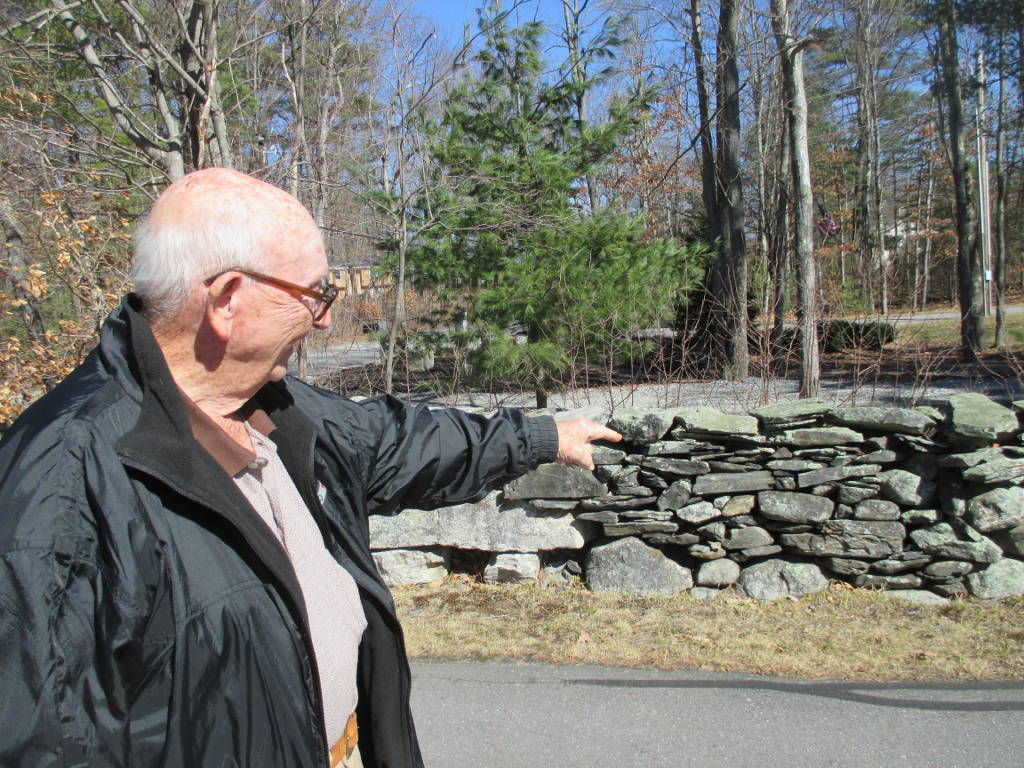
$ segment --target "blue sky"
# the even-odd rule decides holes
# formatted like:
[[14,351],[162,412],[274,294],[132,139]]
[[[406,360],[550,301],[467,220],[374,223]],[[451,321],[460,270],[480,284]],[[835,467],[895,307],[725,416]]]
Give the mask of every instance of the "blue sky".
[[[459,33],[467,22],[475,31],[476,19],[476,9],[482,5],[485,0],[413,0],[413,7],[417,13],[433,20],[442,28],[441,32]],[[562,9],[561,0],[524,0],[517,11],[519,21],[530,21],[536,17],[550,26],[554,24],[562,25]]]

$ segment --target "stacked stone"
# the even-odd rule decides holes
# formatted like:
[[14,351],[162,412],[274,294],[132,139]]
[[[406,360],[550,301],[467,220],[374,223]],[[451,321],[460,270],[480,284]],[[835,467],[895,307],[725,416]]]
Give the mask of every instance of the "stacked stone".
[[[697,597],[709,597],[728,587],[743,595],[764,599],[803,594],[823,588],[831,577],[861,586],[897,590],[910,599],[939,600],[955,595],[995,598],[1024,593],[1024,457],[1018,413],[977,394],[957,395],[943,408],[838,407],[813,399],[761,407],[749,415],[728,415],[712,409],[628,410],[617,413],[608,424],[624,434],[624,443],[596,450],[594,474],[550,464],[506,486],[503,496],[489,501],[505,511],[462,527],[476,549],[496,552],[484,577],[496,580],[562,576],[581,572],[594,590],[671,594],[689,588]],[[410,546],[410,536],[393,534],[396,524],[370,521],[374,547]],[[511,520],[547,530],[547,541],[510,530],[504,542],[482,541]],[[420,536],[412,546],[429,546],[440,570],[446,547],[459,546],[452,536]],[[428,514],[439,531],[450,513],[444,510]],[[387,576],[393,553],[378,552],[378,563]],[[392,582],[409,581],[393,572]]]

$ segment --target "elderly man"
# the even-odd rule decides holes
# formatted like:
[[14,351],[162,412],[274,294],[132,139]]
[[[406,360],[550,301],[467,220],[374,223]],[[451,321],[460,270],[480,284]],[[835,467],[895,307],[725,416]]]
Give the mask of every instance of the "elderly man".
[[104,324],[99,345],[77,370],[15,423],[0,448],[0,765],[55,765],[300,767],[338,765],[411,766],[422,764],[409,706],[410,673],[392,600],[373,564],[368,542],[368,515],[410,506],[436,506],[463,502],[548,460],[591,466],[590,441],[620,436],[585,420],[560,423],[506,409],[490,420],[453,410],[433,412],[384,397],[355,403],[285,376],[292,348],[314,327],[327,327],[334,293],[326,282],[327,264],[319,230],[297,200],[271,186],[227,169],[210,169],[185,176],[162,193],[136,235],[135,289]]

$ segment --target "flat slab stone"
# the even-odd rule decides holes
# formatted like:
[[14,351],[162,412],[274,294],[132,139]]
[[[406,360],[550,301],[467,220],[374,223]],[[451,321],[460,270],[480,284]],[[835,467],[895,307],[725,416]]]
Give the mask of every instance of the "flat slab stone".
[[774,478],[770,471],[751,471],[738,473],[715,473],[698,476],[694,484],[693,491],[694,495],[710,495],[731,494],[752,491],[766,490],[774,487]]
[[932,526],[912,531],[909,536],[916,546],[923,551],[937,557],[953,560],[965,560],[977,563],[995,563],[1003,557],[1002,549],[991,540],[975,532],[964,531],[964,535],[959,535],[950,524],[941,522]]
[[935,482],[914,473],[899,469],[891,469],[877,474],[881,481],[880,490],[881,496],[902,505],[914,507],[927,506],[935,496],[936,486]]
[[702,408],[700,409],[684,409],[678,412],[675,418],[675,424],[686,432],[695,433],[711,436],[724,436],[731,437],[739,435],[758,435],[758,421],[755,417],[747,415],[727,414],[712,408]]
[[908,408],[864,406],[866,407],[837,407],[830,415],[830,421],[843,425],[878,432],[901,433],[915,435],[923,435],[935,427],[935,422],[923,413]]
[[752,410],[751,414],[757,418],[765,427],[777,429],[798,424],[808,424],[829,414],[834,406],[826,401],[818,399],[802,399],[797,400],[765,405]]
[[585,568],[587,582],[592,590],[599,592],[616,592],[638,595],[659,595],[670,596],[693,586],[692,572],[670,559],[659,550],[650,547],[635,537],[627,537],[593,548],[588,555]]
[[830,520],[822,524],[820,534],[811,533],[781,534],[779,538],[781,544],[791,551],[810,556],[827,556],[847,558],[882,559],[902,552],[905,529],[900,523],[889,522],[847,520]]
[[803,493],[776,491],[761,491],[757,497],[761,514],[768,519],[796,523],[814,523],[826,521],[833,514],[834,504],[830,499]]
[[992,484],[1008,482],[1020,477],[1024,477],[1024,459],[1019,458],[999,457],[978,464],[963,471],[963,477],[965,481],[991,485]]
[[810,427],[787,430],[777,439],[786,444],[803,447],[813,447],[830,446],[863,442],[863,434],[845,427]]
[[498,507],[496,491],[479,502],[431,510],[408,509],[395,515],[370,515],[369,522],[371,548],[375,550],[409,548],[448,547],[496,552],[507,551],[521,552],[560,549],[579,549],[598,535],[599,529],[594,524],[575,519],[571,513],[539,513],[517,506]]
[[504,496],[507,501],[538,498],[549,499],[580,499],[604,495],[608,489],[592,473],[579,467],[572,467],[561,464],[552,463],[541,465],[506,485],[504,489]]
[[881,466],[876,464],[852,464],[842,466],[828,467],[801,473],[797,477],[797,486],[803,488],[854,478],[870,476],[874,475],[881,471]]
[[963,443],[981,446],[1003,441],[1012,436],[1019,428],[1018,418],[1014,411],[996,403],[986,396],[979,393],[962,393],[951,396],[948,401],[950,412],[947,434]]
[[643,463],[643,468],[673,477],[688,477],[708,473],[711,469],[706,461],[657,457],[647,457]]

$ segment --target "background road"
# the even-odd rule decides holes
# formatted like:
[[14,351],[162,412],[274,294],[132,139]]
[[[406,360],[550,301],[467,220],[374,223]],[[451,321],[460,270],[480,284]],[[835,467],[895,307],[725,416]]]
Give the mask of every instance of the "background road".
[[712,766],[739,768],[907,767],[914,768],[1020,768],[1024,763],[1024,681],[932,684],[800,681],[697,671],[677,672],[505,663],[417,663],[413,664],[413,706],[427,768],[524,768],[528,766],[562,768],[704,768]]

